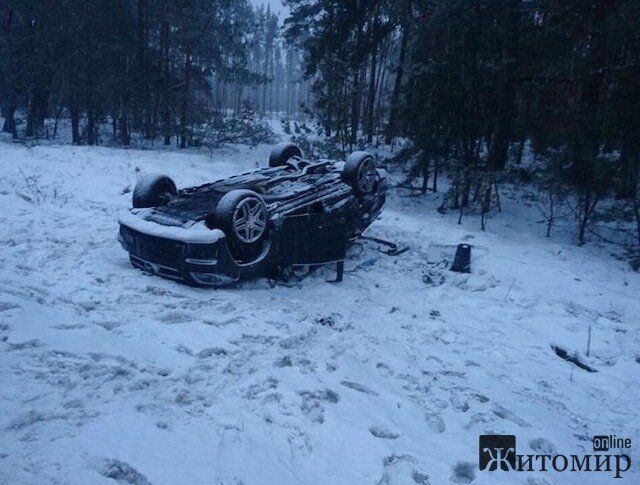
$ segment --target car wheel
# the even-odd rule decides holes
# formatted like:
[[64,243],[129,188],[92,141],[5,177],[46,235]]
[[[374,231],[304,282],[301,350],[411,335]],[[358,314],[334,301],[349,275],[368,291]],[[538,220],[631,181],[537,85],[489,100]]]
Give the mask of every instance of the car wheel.
[[177,195],[177,190],[174,182],[168,176],[157,174],[146,174],[139,179],[133,192],[132,202],[134,208],[147,208],[165,205],[170,201],[171,197]]
[[217,205],[215,216],[215,224],[224,232],[227,237],[232,254],[237,258],[244,261],[255,259],[261,252],[265,242],[268,230],[268,215],[266,205],[260,196],[255,191],[240,189],[235,189],[225,194]]
[[302,158],[303,156],[301,149],[296,144],[289,142],[281,142],[273,147],[269,159],[269,167],[277,167],[285,165],[291,158],[296,157]]
[[378,182],[378,174],[375,161],[372,155],[367,152],[361,151],[357,151],[350,154],[345,163],[342,174],[344,179],[354,190],[357,196],[361,196],[373,193]]

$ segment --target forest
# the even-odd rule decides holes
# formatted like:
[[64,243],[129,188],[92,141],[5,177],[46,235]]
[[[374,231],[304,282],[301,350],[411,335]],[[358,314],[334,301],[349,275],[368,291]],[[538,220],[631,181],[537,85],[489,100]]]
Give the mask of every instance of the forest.
[[640,423],[640,0],[0,0],[0,484],[235,485],[528,485],[640,483]]
[[[21,139],[56,137],[60,119],[70,123],[70,143],[91,145],[105,143],[127,146],[146,139],[184,147],[237,141],[271,142],[271,134],[264,115],[279,116],[290,132],[289,119],[298,120],[308,134],[322,138],[327,152],[344,154],[357,148],[392,146],[396,166],[408,174],[407,185],[418,179],[422,193],[436,192],[444,175],[450,182],[439,210],[478,214],[483,229],[489,212],[500,208],[499,188],[502,183],[532,184],[544,195],[543,217],[548,233],[563,219],[575,225],[579,245],[591,237],[620,242],[633,254],[640,243],[640,202],[637,195],[640,152],[640,4],[633,0],[597,0],[590,2],[538,0],[286,0],[282,19],[268,7],[251,5],[247,0],[78,0],[60,1],[4,0],[1,7],[0,88],[4,132]],[[599,234],[595,226],[603,220],[616,222],[616,228]]]
[[[220,116],[232,112],[236,119],[241,113],[254,110],[292,112],[309,96],[299,71],[298,53],[280,42],[278,17],[267,7],[255,7],[246,0],[136,0],[79,0],[46,2],[22,0],[0,2],[2,30],[0,49],[0,97],[2,101],[3,131],[14,136],[56,138],[59,119],[70,120],[72,143],[93,145],[107,142],[125,146],[132,145],[132,136],[147,140],[161,139],[166,146],[174,142],[182,148],[196,144],[207,129],[220,129]],[[111,125],[110,137],[101,139],[100,126]],[[55,120],[51,127],[44,122],[49,119]]]
[[[484,228],[484,215],[497,205],[496,183],[514,177],[526,183],[537,182],[549,201],[544,215],[549,232],[568,197],[572,195],[570,213],[576,224],[579,244],[583,245],[603,199],[612,196],[626,201],[612,209],[607,217],[636,220],[636,243],[640,245],[640,215],[637,192],[640,149],[640,83],[640,3],[633,1],[566,2],[550,0],[437,1],[417,0],[354,2],[288,0],[292,15],[285,21],[285,36],[305,52],[305,72],[310,78],[325,134],[351,146],[361,143],[392,143],[396,137],[407,137],[412,142],[404,156],[418,160],[410,168],[423,177],[423,191],[427,191],[429,175],[432,190],[436,192],[439,172],[446,172],[453,184],[441,208],[465,209],[476,205]],[[530,154],[530,163],[523,165],[524,154]]]

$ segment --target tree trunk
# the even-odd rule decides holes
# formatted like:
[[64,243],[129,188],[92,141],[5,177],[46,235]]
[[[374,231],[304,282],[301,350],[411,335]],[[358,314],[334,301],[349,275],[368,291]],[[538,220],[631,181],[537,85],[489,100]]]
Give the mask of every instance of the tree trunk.
[[[375,90],[376,84],[376,75],[377,53],[377,49],[374,45],[371,55],[371,61],[369,85],[367,115],[367,139],[368,143],[372,143],[373,139],[374,123]],[[374,28],[374,36],[375,34],[375,26]]]
[[438,158],[434,159],[434,170],[432,187],[432,191],[437,194],[438,189],[437,184],[439,168]]
[[585,244],[585,232],[587,225],[589,221],[591,202],[591,190],[588,186],[585,191],[583,204],[582,205],[582,210],[580,216],[581,216],[579,224],[579,236],[578,234],[579,245],[581,246]]
[[4,121],[2,131],[6,133],[11,133],[13,138],[16,138],[17,135],[15,121],[14,117],[16,109],[16,104],[12,102],[6,106],[3,112]]
[[72,132],[72,142],[76,145],[80,143],[79,120],[79,114],[78,109],[75,105],[70,106],[69,109],[71,122]]
[[119,132],[120,143],[125,146],[129,146],[131,142],[131,138],[130,134],[128,116],[122,100],[119,119]]
[[329,104],[329,106],[326,112],[324,126],[324,131],[325,135],[327,138],[331,137],[332,119],[332,113],[331,104]]
[[28,105],[27,118],[25,134],[28,137],[33,137],[35,130],[35,118],[36,114],[34,96],[31,96]]
[[527,138],[529,119],[530,106],[531,102],[530,95],[531,94],[527,93],[525,103],[524,112],[522,115],[519,140],[517,153],[514,162],[516,165],[520,165],[522,161]]
[[171,123],[170,100],[170,87],[169,64],[169,33],[170,29],[168,15],[168,3],[164,3],[161,31],[161,46],[163,62],[162,73],[162,106],[161,110],[162,124],[162,128],[164,135],[164,145],[167,146],[171,144]]
[[508,156],[509,142],[511,138],[511,128],[513,121],[516,81],[517,54],[519,11],[521,0],[507,0],[498,19],[498,24],[501,31],[502,51],[499,95],[493,139],[490,156],[490,170],[495,171],[505,169]]
[[421,192],[422,194],[426,194],[428,186],[429,172],[429,167],[428,160],[424,154],[422,156],[421,166],[422,176],[422,183]]
[[55,115],[54,122],[52,138],[55,139],[57,138],[58,129],[60,116],[62,113],[63,109],[63,105],[58,103],[58,101],[56,101],[55,109],[54,111]]
[[141,120],[143,133],[146,139],[150,137],[150,103],[148,75],[149,75],[149,69],[147,60],[148,38],[148,0],[137,0],[137,7],[137,77],[137,88],[133,98],[137,98],[141,101],[136,110],[134,103],[133,116],[134,120],[137,118]]
[[350,140],[351,150],[357,141],[357,137],[360,120],[360,68],[354,67],[353,87],[351,109],[351,121]]
[[91,146],[96,144],[96,123],[95,114],[92,108],[87,109],[87,143]]
[[585,187],[588,193],[594,186],[594,162],[599,153],[601,140],[597,118],[601,102],[604,78],[604,71],[598,68],[601,62],[597,54],[602,42],[600,38],[601,25],[604,19],[604,12],[601,8],[596,17],[588,21],[585,37],[589,37],[589,49],[583,54],[586,58],[584,71],[577,80],[578,94],[576,117],[579,121],[574,122],[575,127],[569,135],[573,140],[571,174],[573,183]]
[[640,163],[640,146],[636,140],[627,136],[622,145],[620,153],[620,167],[621,165],[620,182],[617,194],[619,198],[630,198],[634,196],[637,188]]
[[[38,135],[44,125],[44,120],[47,114],[48,94],[46,88],[40,85],[39,85],[33,89],[31,99],[30,97],[28,108],[26,132],[26,136],[33,136]],[[44,80],[40,79],[36,82],[44,82]]]
[[187,147],[187,119],[188,103],[191,72],[191,47],[189,44],[185,50],[184,80],[183,83],[183,91],[181,107],[180,127],[181,131],[180,148],[183,149]]
[[[390,144],[392,140],[398,133],[398,127],[400,92],[402,84],[402,80],[404,71],[404,66],[410,30],[410,25],[408,19],[403,27],[398,64],[395,77],[390,108],[389,121],[385,143]],[[411,12],[411,0],[408,4],[408,11]]]
[[493,178],[489,176],[489,179],[487,183],[487,187],[484,195],[484,199],[482,203],[481,214],[481,230],[485,230],[486,225],[485,224],[485,219],[486,215],[489,211],[491,206],[491,200],[493,183]]
[[471,184],[467,173],[465,172],[464,176],[463,177],[463,190],[462,190],[460,206],[465,208],[469,206],[469,199],[471,187]]
[[635,215],[636,223],[637,234],[638,240],[638,245],[640,249],[640,204],[638,200],[637,194],[634,194],[633,201],[633,207]]

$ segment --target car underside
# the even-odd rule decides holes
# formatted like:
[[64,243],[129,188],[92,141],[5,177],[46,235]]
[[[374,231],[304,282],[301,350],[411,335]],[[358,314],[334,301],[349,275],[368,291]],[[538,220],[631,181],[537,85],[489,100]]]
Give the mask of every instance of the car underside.
[[293,144],[286,143],[275,146],[268,167],[199,186],[176,190],[173,181],[166,176],[150,175],[141,178],[134,192],[133,208],[121,217],[119,239],[134,266],[150,273],[191,284],[217,286],[256,276],[278,277],[292,267],[303,265],[316,265],[344,261],[348,243],[362,233],[379,214],[385,201],[386,183],[384,170],[378,169],[372,156],[365,152],[355,152],[344,162],[326,160],[310,161],[303,159],[301,151]]

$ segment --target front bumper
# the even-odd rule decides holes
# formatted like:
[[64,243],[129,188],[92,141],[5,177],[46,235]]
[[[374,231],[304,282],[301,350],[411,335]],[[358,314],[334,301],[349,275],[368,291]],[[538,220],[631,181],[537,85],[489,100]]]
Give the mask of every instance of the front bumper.
[[237,281],[247,273],[249,268],[245,268],[237,263],[230,253],[224,237],[218,239],[214,242],[187,242],[182,239],[170,239],[147,233],[131,227],[121,221],[118,239],[121,245],[129,254],[132,265],[148,273],[189,284],[208,286],[221,286],[230,284]]

